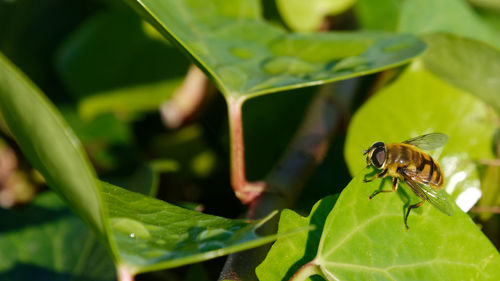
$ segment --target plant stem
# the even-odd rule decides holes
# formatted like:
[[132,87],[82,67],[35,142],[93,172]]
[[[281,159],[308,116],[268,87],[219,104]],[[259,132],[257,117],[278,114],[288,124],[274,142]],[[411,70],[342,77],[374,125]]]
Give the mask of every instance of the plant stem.
[[289,280],[290,281],[300,281],[305,280],[309,277],[313,275],[322,275],[322,273],[318,265],[314,263],[314,260],[302,266]]
[[171,129],[175,129],[196,118],[202,110],[199,110],[213,98],[216,92],[215,88],[209,81],[206,75],[196,66],[192,65],[189,69],[187,74],[181,86],[176,90],[171,99],[166,102],[162,105],[160,110],[163,122],[166,127]]
[[477,213],[485,213],[500,214],[500,206],[475,206],[471,208],[470,212]]
[[128,269],[124,266],[119,266],[118,269],[118,281],[134,281],[134,275],[130,273]]
[[[311,103],[297,133],[281,159],[273,168],[266,178],[266,190],[250,204],[246,217],[250,219],[257,219],[263,217],[273,210],[291,207],[310,176],[322,160],[328,150],[332,136],[342,122],[342,117],[346,115],[347,110],[354,94],[358,79],[352,79],[324,86]],[[242,280],[257,280],[254,269],[263,260],[270,246],[263,246],[254,249],[229,255],[219,279]],[[272,233],[276,231],[277,220],[276,218],[259,229],[261,233]],[[232,178],[234,187],[238,180],[242,181],[245,177],[243,168],[242,174],[238,174],[239,178]],[[236,120],[241,124],[236,116],[230,116],[234,126]],[[241,111],[241,104],[237,107],[230,111],[230,115],[239,108]],[[232,164],[232,169],[239,165],[240,170],[243,163],[238,163],[238,165]],[[231,153],[243,153],[240,149]],[[239,145],[243,145],[242,139]],[[233,136],[231,141],[235,141]],[[243,159],[241,154],[239,159]],[[232,159],[237,158],[232,155]],[[232,132],[236,131],[233,127]]]
[[480,159],[478,162],[481,164],[491,166],[500,166],[500,159]]
[[228,99],[229,123],[231,150],[231,183],[236,196],[238,197],[243,204],[248,204],[254,202],[261,194],[265,188],[264,182],[255,182],[251,183],[247,181],[246,176],[245,167],[244,140],[242,118],[242,109],[243,99],[233,99]]

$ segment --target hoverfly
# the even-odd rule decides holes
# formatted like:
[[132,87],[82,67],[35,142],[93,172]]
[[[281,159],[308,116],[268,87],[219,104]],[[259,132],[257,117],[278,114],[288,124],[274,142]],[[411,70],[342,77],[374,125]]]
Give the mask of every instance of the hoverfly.
[[407,222],[408,215],[412,209],[420,207],[425,201],[429,201],[432,205],[445,214],[450,216],[453,215],[453,210],[451,205],[448,201],[443,188],[444,175],[438,163],[427,153],[420,149],[431,150],[442,146],[448,141],[448,136],[441,133],[432,133],[413,138],[400,143],[391,143],[375,142],[369,149],[365,150],[363,155],[367,155],[367,166],[372,166],[377,169],[382,171],[369,180],[364,179],[364,182],[369,182],[377,178],[392,177],[392,190],[377,190],[368,198],[371,199],[376,195],[382,192],[393,192],[397,190],[399,180],[403,180],[422,201],[409,206],[404,219],[404,223],[407,230],[409,229]]

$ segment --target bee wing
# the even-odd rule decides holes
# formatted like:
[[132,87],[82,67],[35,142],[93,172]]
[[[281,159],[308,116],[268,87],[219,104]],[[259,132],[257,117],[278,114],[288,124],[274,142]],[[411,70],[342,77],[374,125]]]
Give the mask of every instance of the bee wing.
[[420,197],[425,197],[426,201],[430,202],[433,206],[445,214],[449,216],[453,216],[453,210],[452,206],[448,200],[448,196],[444,190],[436,190],[426,185],[415,182],[405,176],[405,181],[416,194]]
[[429,134],[423,135],[404,141],[403,143],[409,144],[420,148],[426,150],[432,150],[442,146],[447,142],[448,138],[449,137],[445,134],[441,133],[433,133]]

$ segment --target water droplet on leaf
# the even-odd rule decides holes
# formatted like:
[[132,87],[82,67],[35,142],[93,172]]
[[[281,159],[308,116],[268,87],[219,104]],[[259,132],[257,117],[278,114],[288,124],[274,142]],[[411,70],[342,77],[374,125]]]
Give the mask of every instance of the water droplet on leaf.
[[225,240],[231,237],[233,233],[227,230],[223,229],[206,229],[199,233],[197,239],[201,241],[210,239]]
[[401,51],[401,50],[410,48],[414,43],[415,42],[401,41],[400,41],[393,44],[389,44],[383,47],[382,46],[382,51],[385,52],[396,52]]
[[219,241],[209,241],[211,242],[201,243],[198,247],[198,249],[201,251],[208,251],[220,249],[226,246],[225,244]]
[[334,66],[331,70],[333,72],[337,72],[345,70],[353,71],[358,71],[369,68],[368,67],[369,61],[365,58],[361,56],[356,56],[352,57],[348,57],[344,59],[343,59],[336,64]]
[[142,253],[141,254],[148,258],[159,258],[165,256],[169,254],[169,252],[164,250],[158,249],[154,249],[152,250],[148,250],[142,251]]
[[239,47],[234,47],[230,49],[231,54],[232,54],[236,57],[242,59],[249,59],[253,57],[253,54],[250,49]]
[[146,239],[150,237],[150,234],[146,227],[141,222],[128,218],[115,218],[111,219],[111,224],[112,228],[117,230],[123,233],[132,238],[137,238]]
[[282,56],[280,57],[276,57],[272,58],[265,62],[263,66],[263,70],[269,74],[274,75],[281,74],[302,75],[307,74],[311,72],[315,69],[314,65],[294,57],[286,57]]

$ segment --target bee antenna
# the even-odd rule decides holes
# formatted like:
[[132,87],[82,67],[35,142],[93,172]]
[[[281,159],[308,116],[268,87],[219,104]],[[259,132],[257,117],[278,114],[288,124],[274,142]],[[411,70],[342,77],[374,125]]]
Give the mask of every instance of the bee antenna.
[[366,155],[368,152],[368,150],[363,150],[363,155]]

